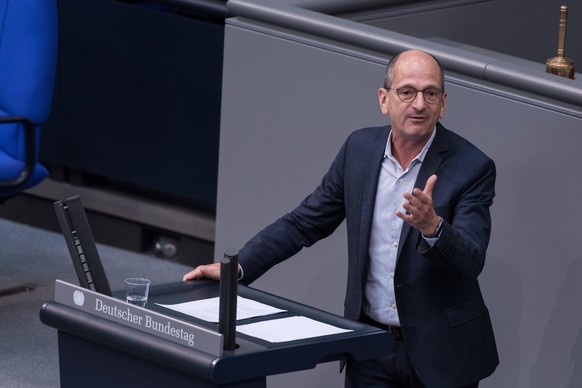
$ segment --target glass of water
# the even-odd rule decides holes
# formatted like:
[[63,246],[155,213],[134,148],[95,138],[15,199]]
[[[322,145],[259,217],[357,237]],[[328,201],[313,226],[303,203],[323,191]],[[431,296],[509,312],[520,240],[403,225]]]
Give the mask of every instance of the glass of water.
[[129,278],[125,279],[126,291],[126,298],[127,302],[140,307],[145,307],[148,298],[149,288],[151,282],[149,279],[141,278]]

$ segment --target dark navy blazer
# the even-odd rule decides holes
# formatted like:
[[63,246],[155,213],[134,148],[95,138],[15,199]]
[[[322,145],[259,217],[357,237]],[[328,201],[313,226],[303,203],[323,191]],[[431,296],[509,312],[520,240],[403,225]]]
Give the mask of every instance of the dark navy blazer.
[[[479,381],[492,373],[498,364],[498,356],[488,310],[483,300],[477,278],[484,266],[486,250],[489,242],[491,222],[489,208],[493,202],[496,173],[494,162],[469,142],[438,123],[435,138],[421,166],[415,187],[423,189],[427,180],[433,173],[439,176],[433,191],[433,201],[436,212],[444,221],[440,238],[432,248],[426,245],[419,232],[405,223],[401,234],[394,283],[400,321],[411,361],[419,377],[427,387],[457,387]],[[321,183],[298,207],[257,234],[239,251],[239,260],[244,272],[243,284],[250,284],[270,268],[332,233],[346,219],[348,240],[348,276],[345,303],[345,317],[358,320],[362,312],[369,255],[368,251],[378,178],[390,126],[359,129],[347,139]]]

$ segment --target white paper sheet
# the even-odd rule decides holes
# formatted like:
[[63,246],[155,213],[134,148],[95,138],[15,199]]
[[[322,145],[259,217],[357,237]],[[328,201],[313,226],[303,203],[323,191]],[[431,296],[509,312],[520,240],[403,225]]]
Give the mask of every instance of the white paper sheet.
[[[157,305],[210,322],[219,322],[219,297],[193,301],[176,304],[162,304],[156,303]],[[237,299],[237,320],[269,315],[286,311],[252,300],[238,296]]]
[[353,331],[348,329],[344,329],[302,316],[294,316],[279,319],[275,319],[237,326],[236,331],[244,334],[271,342],[276,343],[316,337],[342,333]]

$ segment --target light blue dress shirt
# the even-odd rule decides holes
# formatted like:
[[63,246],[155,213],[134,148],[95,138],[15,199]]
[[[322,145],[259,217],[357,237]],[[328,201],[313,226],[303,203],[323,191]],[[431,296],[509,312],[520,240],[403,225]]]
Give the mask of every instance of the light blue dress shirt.
[[[365,294],[366,302],[364,309],[365,314],[377,322],[389,325],[400,326],[394,290],[394,273],[396,265],[398,246],[402,228],[404,221],[395,215],[397,210],[403,210],[402,205],[405,200],[403,194],[413,190],[421,165],[437,131],[433,130],[432,134],[428,141],[417,156],[413,159],[405,171],[394,157],[391,151],[391,145],[392,133],[389,135],[381,168],[376,196],[369,249],[370,261],[368,269]],[[425,239],[432,246],[437,239]]]

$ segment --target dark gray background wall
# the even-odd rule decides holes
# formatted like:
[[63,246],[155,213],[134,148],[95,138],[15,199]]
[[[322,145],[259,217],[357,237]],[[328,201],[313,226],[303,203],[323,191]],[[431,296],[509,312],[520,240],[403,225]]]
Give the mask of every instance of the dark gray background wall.
[[[560,5],[568,5],[568,20],[566,42],[566,55],[582,66],[582,8],[580,2],[556,0],[539,0],[531,1],[513,0],[455,1],[444,0],[442,1],[430,1],[411,6],[390,7],[383,12],[361,12],[352,16],[355,20],[387,30],[395,31],[422,38],[440,37],[470,45],[500,52],[544,64],[548,58],[557,56]],[[453,5],[439,8],[434,4]]]
[[[582,296],[582,253],[577,243],[579,236],[578,222],[582,217],[578,194],[581,190],[579,148],[582,143],[582,109],[579,103],[572,105],[448,71],[448,108],[443,123],[475,143],[496,161],[498,170],[497,195],[493,208],[493,233],[486,266],[480,280],[492,315],[501,359],[500,368],[481,386],[516,388],[576,387],[582,379],[582,310],[579,302]],[[359,127],[384,124],[387,120],[378,109],[376,93],[382,81],[384,66],[390,55],[366,50],[245,19],[232,19],[226,29],[220,151],[216,243],[216,257],[220,257],[227,246],[241,246],[260,229],[297,205],[319,182],[347,135]],[[274,268],[252,286],[338,314],[342,314],[346,271],[346,249],[345,232],[343,224],[334,235]],[[343,386],[337,363],[319,365],[315,370],[268,378],[270,385],[280,387],[318,387]]]

